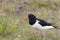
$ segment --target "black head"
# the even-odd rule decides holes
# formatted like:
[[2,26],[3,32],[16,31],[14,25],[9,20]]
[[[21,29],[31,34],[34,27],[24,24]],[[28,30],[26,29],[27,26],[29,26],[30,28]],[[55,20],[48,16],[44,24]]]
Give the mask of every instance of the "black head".
[[29,14],[28,17],[30,19],[35,19],[36,18],[33,14]]
[[29,24],[32,25],[36,22],[36,18],[33,14],[29,14],[28,16],[29,20]]

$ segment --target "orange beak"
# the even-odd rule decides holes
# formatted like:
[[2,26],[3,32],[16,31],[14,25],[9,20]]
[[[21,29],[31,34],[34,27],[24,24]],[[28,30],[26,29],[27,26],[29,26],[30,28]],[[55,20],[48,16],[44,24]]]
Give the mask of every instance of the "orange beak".
[[28,21],[30,19],[27,17],[23,20]]

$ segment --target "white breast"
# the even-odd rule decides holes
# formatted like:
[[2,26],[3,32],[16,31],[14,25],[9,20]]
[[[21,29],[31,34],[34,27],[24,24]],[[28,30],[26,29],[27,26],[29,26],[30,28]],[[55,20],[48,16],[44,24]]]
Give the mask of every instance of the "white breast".
[[40,30],[48,29],[55,28],[52,26],[43,26],[38,23],[39,22],[38,19],[34,25],[31,25],[32,27],[37,29]]

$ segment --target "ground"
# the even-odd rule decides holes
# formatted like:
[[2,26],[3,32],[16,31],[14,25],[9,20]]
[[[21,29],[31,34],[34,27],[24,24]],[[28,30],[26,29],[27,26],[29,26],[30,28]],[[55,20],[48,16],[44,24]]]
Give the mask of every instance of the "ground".
[[32,13],[33,14],[38,18],[45,20],[50,23],[52,23],[58,27],[60,28],[60,0],[0,0],[0,33],[1,37],[0,35],[0,40],[60,40],[60,30],[58,29],[45,30],[43,31],[44,35],[42,37],[41,31],[34,29],[27,23],[29,22],[24,20],[24,19],[28,14]]

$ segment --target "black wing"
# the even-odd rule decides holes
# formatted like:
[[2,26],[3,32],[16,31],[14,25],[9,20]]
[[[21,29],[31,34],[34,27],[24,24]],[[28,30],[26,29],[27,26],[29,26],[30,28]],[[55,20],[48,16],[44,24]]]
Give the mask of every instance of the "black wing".
[[49,23],[41,19],[36,19],[40,21],[39,24],[41,24],[43,26],[52,26],[52,23]]

